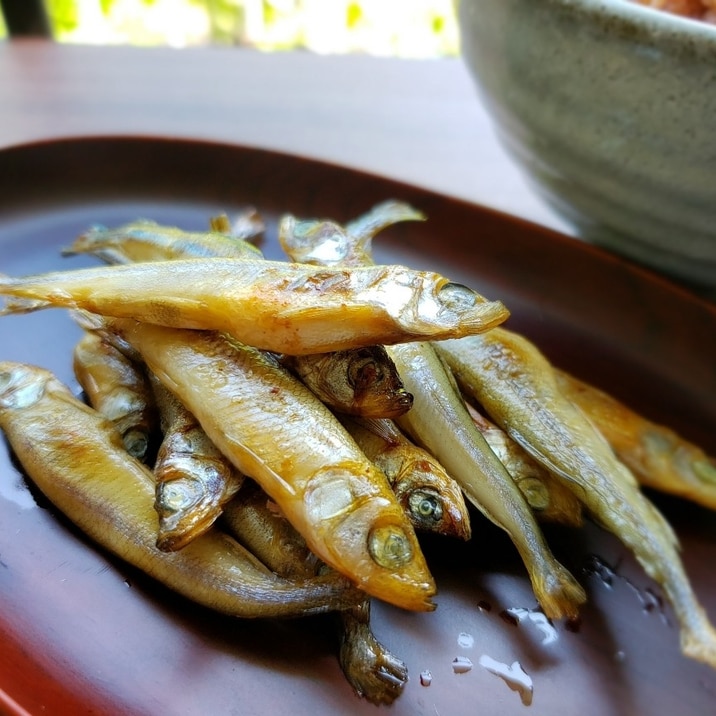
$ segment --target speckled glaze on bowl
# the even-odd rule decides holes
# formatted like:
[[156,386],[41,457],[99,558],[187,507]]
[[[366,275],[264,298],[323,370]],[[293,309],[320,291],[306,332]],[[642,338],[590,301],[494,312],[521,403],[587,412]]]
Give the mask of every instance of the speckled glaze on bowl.
[[460,0],[459,9],[463,56],[491,111],[499,135],[554,207],[576,225],[582,237],[709,292],[716,291],[716,27],[620,0]]

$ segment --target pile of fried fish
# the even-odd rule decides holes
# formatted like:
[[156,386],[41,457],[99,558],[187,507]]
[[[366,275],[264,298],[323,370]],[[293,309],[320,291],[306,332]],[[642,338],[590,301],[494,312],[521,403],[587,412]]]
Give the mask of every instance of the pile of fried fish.
[[0,361],[0,426],[27,475],[53,504],[95,541],[187,598],[226,614],[244,618],[289,617],[334,612],[340,627],[339,663],[355,692],[374,703],[390,703],[401,694],[408,677],[406,666],[377,640],[370,629],[370,599],[376,598],[409,610],[432,610],[436,586],[415,533],[430,532],[466,540],[471,531],[468,503],[508,534],[523,561],[541,609],[549,619],[574,618],[586,597],[583,587],[550,551],[539,523],[552,521],[578,528],[588,516],[618,537],[667,595],[679,623],[683,654],[716,667],[716,634],[685,576],[673,530],[640,488],[644,485],[716,507],[716,462],[668,428],[654,424],[605,393],[552,366],[533,343],[502,326],[509,313],[505,306],[438,274],[372,261],[372,239],[393,223],[425,218],[408,204],[389,200],[347,224],[284,216],[279,223],[279,241],[289,260],[268,261],[257,247],[264,228],[260,216],[249,210],[232,224],[225,215],[214,218],[207,233],[189,232],[143,220],[116,228],[92,227],[63,252],[93,254],[105,265],[20,278],[0,277],[5,314],[66,307],[82,330],[72,358],[82,400],[43,367]]

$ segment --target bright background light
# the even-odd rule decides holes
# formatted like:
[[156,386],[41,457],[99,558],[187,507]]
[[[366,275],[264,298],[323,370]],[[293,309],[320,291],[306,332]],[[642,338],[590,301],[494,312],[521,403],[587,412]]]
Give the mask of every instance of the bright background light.
[[434,57],[458,54],[458,35],[452,0],[46,0],[56,41],[69,43],[189,46],[215,44],[248,46],[267,51],[303,48],[318,53],[339,53],[360,52],[374,55],[408,57]]

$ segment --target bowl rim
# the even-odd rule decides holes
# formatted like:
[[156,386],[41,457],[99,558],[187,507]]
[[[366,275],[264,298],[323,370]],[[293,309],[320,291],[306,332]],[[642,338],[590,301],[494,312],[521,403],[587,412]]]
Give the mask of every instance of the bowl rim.
[[610,16],[657,34],[681,35],[716,45],[716,25],[698,19],[687,17],[661,9],[641,4],[632,0],[547,0],[554,4],[568,7],[581,7],[596,16]]

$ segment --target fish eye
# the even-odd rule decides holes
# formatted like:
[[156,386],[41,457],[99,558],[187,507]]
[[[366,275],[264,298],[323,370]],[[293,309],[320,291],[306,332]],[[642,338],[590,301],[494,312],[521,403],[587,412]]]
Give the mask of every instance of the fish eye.
[[427,522],[437,522],[442,519],[443,513],[441,502],[437,495],[421,490],[417,490],[410,494],[408,501],[409,509],[412,514],[421,520]]
[[388,569],[397,569],[408,563],[413,557],[412,545],[406,533],[399,527],[392,525],[373,528],[368,538],[368,550],[373,560],[379,565]]
[[160,484],[158,489],[159,495],[159,499],[156,504],[161,506],[162,510],[171,513],[186,509],[197,502],[201,496],[201,489],[195,480],[188,481],[172,480]]
[[448,282],[438,291],[438,300],[442,303],[444,307],[453,311],[460,311],[467,310],[474,307],[477,302],[477,295],[473,290],[468,287],[458,283]]
[[348,372],[348,381],[351,387],[363,390],[370,386],[383,381],[385,377],[380,366],[374,359],[365,357],[355,361],[351,365]]

